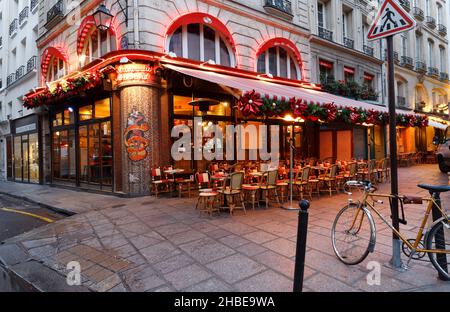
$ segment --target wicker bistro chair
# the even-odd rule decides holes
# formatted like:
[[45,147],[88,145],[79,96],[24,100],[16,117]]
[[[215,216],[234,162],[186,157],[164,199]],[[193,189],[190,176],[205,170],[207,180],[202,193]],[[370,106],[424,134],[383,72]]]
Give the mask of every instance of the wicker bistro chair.
[[[245,214],[246,213],[244,197],[242,191],[242,187],[244,179],[244,172],[235,172],[230,175],[229,180],[229,186],[224,187],[223,189],[218,189],[218,193],[222,194],[227,201],[229,207],[221,207],[224,208],[229,208],[230,214],[232,215],[235,209],[243,209]],[[238,201],[240,204],[240,206],[237,206]]]
[[330,167],[330,173],[322,177],[319,177],[319,181],[320,181],[322,185],[325,185],[327,189],[325,190],[328,191],[331,197],[333,191],[337,193],[337,178],[336,180],[338,166],[335,164]]
[[349,170],[344,172],[343,176],[345,181],[346,182],[351,180],[355,180],[356,179],[357,171],[357,163],[355,162],[349,164]]
[[271,170],[273,171],[268,171],[264,172],[261,178],[260,183],[260,189],[262,193],[262,200],[260,201],[264,201],[267,209],[269,207],[270,193],[274,193],[278,204],[280,205],[280,200],[278,195],[277,186],[277,177],[278,171],[276,170]]
[[252,205],[253,210],[255,210],[255,205],[257,205],[259,209],[260,207],[258,199],[257,201],[257,196],[259,189],[260,191],[260,186],[256,184],[243,184],[242,186],[243,196],[244,194],[244,199],[246,202],[250,202]]
[[161,191],[162,188],[164,192],[169,192],[170,190],[170,182],[164,174],[162,169],[159,167],[151,170],[151,193],[152,193],[157,197],[159,196],[158,195]]
[[303,199],[305,191],[308,191],[308,195],[312,200],[312,190],[310,186],[309,180],[311,169],[310,167],[304,167],[300,174],[297,177],[299,178],[294,181],[295,186],[296,185],[299,196],[299,199]]
[[366,180],[372,182],[377,182],[376,176],[378,174],[376,166],[376,160],[373,159],[368,162],[367,167],[358,171],[357,175],[359,180]]

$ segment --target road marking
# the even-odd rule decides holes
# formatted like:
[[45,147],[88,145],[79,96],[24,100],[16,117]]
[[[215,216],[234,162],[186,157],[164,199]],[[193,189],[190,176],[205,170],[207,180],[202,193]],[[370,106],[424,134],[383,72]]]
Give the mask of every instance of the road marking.
[[8,208],[0,208],[0,210],[8,212],[10,212],[25,215],[31,217],[36,218],[48,223],[53,223],[54,221],[54,220],[41,216],[35,214],[22,211]]

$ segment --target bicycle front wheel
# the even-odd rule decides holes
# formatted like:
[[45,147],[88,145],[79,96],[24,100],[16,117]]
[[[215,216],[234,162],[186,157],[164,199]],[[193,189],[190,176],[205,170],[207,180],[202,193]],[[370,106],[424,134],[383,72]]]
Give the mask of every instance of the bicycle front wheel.
[[334,251],[339,260],[348,265],[355,265],[363,261],[367,256],[371,249],[371,245],[375,240],[375,226],[372,218],[366,209],[358,207],[357,205],[348,205],[341,210],[336,217],[332,229],[332,243]]
[[442,219],[440,222],[436,222],[429,232],[427,236],[426,243],[426,249],[430,250],[434,250],[437,252],[429,252],[428,254],[431,262],[436,269],[440,274],[443,277],[447,280],[450,280],[450,223],[446,219]]

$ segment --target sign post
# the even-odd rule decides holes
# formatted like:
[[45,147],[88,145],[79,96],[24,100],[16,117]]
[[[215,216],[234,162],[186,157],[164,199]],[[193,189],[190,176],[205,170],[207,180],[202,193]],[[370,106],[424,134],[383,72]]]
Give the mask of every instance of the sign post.
[[[415,27],[415,21],[401,6],[392,0],[385,0],[381,6],[379,11],[371,27],[367,36],[368,40],[373,40],[386,38],[387,48],[388,78],[388,96],[389,118],[390,163],[391,169],[391,195],[398,196],[398,177],[397,154],[396,129],[396,102],[395,89],[394,66],[394,51],[393,36],[397,33],[411,29]],[[393,268],[402,269],[401,254],[401,243],[399,238],[393,231],[393,252],[391,261]],[[391,207],[392,225],[398,232],[399,226],[398,198],[394,197],[391,201]]]

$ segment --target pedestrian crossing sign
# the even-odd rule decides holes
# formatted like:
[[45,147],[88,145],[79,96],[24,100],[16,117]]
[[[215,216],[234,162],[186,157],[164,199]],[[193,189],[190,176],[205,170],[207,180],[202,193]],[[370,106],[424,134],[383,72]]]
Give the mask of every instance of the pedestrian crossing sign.
[[371,27],[370,28],[367,36],[368,40],[372,40],[379,39],[385,37],[414,28],[416,24],[414,19],[394,0],[385,0],[382,5]]

